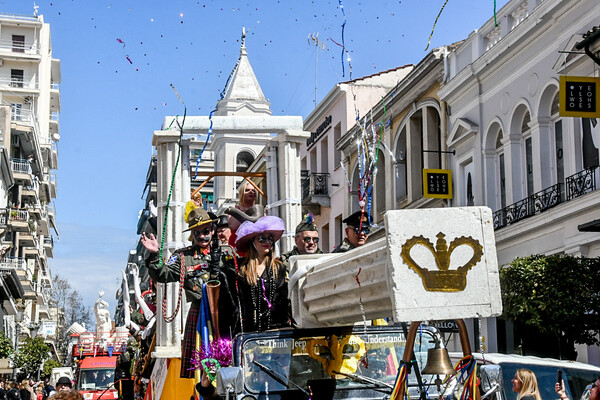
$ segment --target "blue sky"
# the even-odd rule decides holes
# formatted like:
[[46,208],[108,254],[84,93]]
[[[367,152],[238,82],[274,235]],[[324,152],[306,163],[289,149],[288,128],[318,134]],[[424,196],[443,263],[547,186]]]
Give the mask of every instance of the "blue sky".
[[[69,279],[82,295],[86,304],[91,306],[102,288],[112,308],[121,270],[125,267],[129,250],[135,248],[137,219],[144,202],[141,198],[152,149],[152,131],[160,129],[164,116],[182,114],[184,109],[169,84],[174,85],[187,107],[187,115],[207,115],[214,107],[239,54],[242,26],[248,30],[246,44],[251,64],[275,115],[308,115],[314,107],[315,75],[315,46],[306,39],[317,32],[325,47],[318,55],[318,97],[319,101],[337,82],[351,79],[347,62],[342,76],[341,52],[343,15],[338,1],[280,0],[226,1],[138,0],[36,0],[40,13],[51,26],[53,56],[61,60],[61,99],[57,216],[60,240],[55,242],[55,257],[50,263],[53,272]],[[358,1],[343,0],[345,19],[344,43],[351,56],[352,79],[407,64],[416,64],[427,54],[425,50],[436,16],[446,0]],[[462,40],[493,16],[494,0],[449,0],[436,25],[430,48]],[[33,0],[5,0],[0,2],[0,12],[33,15]],[[497,10],[508,0],[497,0]]]

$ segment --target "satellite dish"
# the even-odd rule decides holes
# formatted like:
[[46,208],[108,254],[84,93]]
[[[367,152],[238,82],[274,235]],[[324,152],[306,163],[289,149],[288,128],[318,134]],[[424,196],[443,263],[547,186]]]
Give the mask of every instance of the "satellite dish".
[[54,133],[53,135],[52,133],[52,139],[55,141],[59,141],[60,139],[60,135],[58,133]]

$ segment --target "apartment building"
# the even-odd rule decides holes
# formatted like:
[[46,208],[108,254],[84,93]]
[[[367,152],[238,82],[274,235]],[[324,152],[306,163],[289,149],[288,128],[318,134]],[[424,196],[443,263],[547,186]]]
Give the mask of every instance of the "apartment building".
[[59,84],[61,80],[60,60],[53,58],[49,24],[44,22],[43,16],[29,16],[0,14],[0,177],[0,313],[3,319],[3,331],[17,344],[24,336],[35,336],[42,333],[40,328],[52,320],[50,298],[52,285],[49,260],[53,258],[54,241],[58,236],[55,220],[56,177],[55,172],[58,167],[57,143],[60,138],[58,120],[60,109]]

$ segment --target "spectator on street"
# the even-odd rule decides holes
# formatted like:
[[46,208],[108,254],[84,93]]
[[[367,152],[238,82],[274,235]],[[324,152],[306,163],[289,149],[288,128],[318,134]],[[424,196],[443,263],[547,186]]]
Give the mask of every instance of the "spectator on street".
[[19,393],[20,391],[20,394],[21,400],[35,400],[32,395],[32,391],[30,386],[29,384],[29,380],[25,379],[21,382]]
[[6,396],[5,383],[3,380],[0,380],[0,400],[6,400]]
[[68,390],[72,389],[72,382],[70,378],[66,376],[63,376],[58,379],[56,383],[56,391],[59,392],[64,390]]
[[518,369],[515,374],[514,378],[512,380],[513,388],[512,386],[512,391],[518,393],[517,400],[542,400],[540,394],[536,377],[533,371],[526,369]]
[[9,383],[9,390],[7,393],[7,400],[21,400],[20,393],[17,382],[13,381]]
[[[599,390],[600,382],[600,376],[593,382],[592,382],[589,396],[589,400],[600,400],[600,388]],[[565,385],[563,379],[559,385],[558,381],[555,385],[555,391],[559,396],[561,400],[570,400],[566,393]]]
[[346,224],[345,233],[346,237],[341,244],[334,249],[333,253],[340,253],[348,251],[357,247],[363,246],[367,241],[372,221],[370,215],[362,211],[358,211],[341,221]]
[[66,389],[68,390],[63,390],[56,393],[52,398],[54,400],[84,400],[83,395],[81,394],[76,390]]

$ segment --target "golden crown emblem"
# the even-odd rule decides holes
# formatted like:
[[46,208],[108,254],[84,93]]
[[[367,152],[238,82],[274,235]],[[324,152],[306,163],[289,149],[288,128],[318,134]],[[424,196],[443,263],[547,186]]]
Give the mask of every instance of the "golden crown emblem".
[[[430,240],[422,236],[415,236],[407,240],[402,246],[401,255],[405,263],[417,273],[422,279],[425,290],[429,291],[444,292],[454,292],[463,291],[466,286],[466,277],[468,272],[481,258],[483,254],[483,248],[479,242],[471,237],[467,237],[463,236],[455,239],[448,245],[445,239],[445,235],[441,232],[436,235],[437,239],[435,247]],[[410,254],[412,248],[417,245],[421,245],[428,249],[434,256],[439,271],[432,271],[417,264]],[[455,270],[449,270],[450,256],[455,249],[463,245],[470,246],[473,250],[473,255],[469,261]]]

